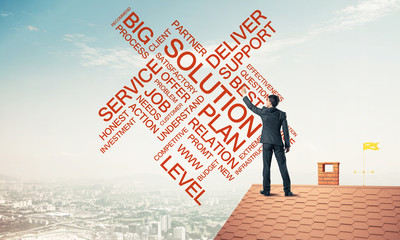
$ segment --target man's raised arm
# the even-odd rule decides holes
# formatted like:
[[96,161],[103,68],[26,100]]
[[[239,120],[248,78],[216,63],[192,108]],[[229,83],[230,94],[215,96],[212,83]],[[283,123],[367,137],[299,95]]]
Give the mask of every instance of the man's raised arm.
[[242,87],[240,91],[241,91],[242,95],[244,95],[243,100],[248,108],[252,111],[258,115],[262,114],[261,113],[261,109],[256,107],[257,106],[254,106],[250,100],[246,95],[246,91],[245,87]]

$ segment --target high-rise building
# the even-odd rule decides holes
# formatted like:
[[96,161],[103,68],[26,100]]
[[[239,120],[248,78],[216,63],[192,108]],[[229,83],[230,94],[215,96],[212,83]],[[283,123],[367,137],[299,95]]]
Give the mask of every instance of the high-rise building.
[[144,240],[148,240],[149,232],[149,226],[143,226],[141,229],[141,235],[140,233],[141,238],[139,239]]
[[168,221],[167,225],[167,229],[171,229],[171,226],[172,218],[170,214],[168,214],[167,217],[167,221]]
[[166,230],[171,229],[171,215],[167,214],[169,215],[164,215],[160,216],[161,231],[168,231]]
[[129,232],[134,233],[139,233],[140,231],[140,225],[138,224],[130,224],[129,227]]
[[161,240],[161,226],[160,222],[158,222],[152,221],[154,222],[150,222],[149,227],[149,240]]
[[127,225],[121,225],[121,232],[124,234],[128,232],[129,228],[129,226]]
[[174,228],[174,240],[185,240],[185,227],[181,226],[182,227],[178,227]]

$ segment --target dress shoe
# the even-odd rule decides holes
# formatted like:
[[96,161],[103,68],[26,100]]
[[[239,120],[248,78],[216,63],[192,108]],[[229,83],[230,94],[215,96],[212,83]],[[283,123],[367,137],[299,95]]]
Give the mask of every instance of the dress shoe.
[[285,196],[293,196],[293,193],[291,191],[287,191],[286,193],[285,191]]
[[270,190],[260,190],[260,194],[267,196],[270,196]]

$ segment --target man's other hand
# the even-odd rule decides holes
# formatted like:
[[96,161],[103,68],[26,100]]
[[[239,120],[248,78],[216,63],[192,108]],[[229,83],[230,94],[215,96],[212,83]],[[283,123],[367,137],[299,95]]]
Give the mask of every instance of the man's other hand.
[[285,153],[288,153],[290,151],[290,147],[285,147]]

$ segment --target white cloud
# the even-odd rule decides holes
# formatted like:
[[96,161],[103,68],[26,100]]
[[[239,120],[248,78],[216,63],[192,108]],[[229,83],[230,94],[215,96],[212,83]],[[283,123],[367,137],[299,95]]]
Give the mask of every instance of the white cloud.
[[279,40],[273,40],[266,44],[269,46],[265,49],[268,52],[272,52],[280,50],[286,48],[291,47],[305,42],[309,39],[308,38],[307,36],[302,36],[298,38],[290,38]]
[[[335,15],[332,19],[313,28],[304,34],[297,37],[281,39],[274,38],[266,44],[269,45],[262,49],[258,55],[253,59],[262,62],[267,61],[264,54],[268,54],[268,58],[276,60],[281,57],[271,56],[271,52],[277,52],[284,49],[304,43],[317,36],[325,33],[337,31],[347,30],[378,19],[394,11],[400,9],[400,0],[367,0],[359,2],[357,5],[346,7],[338,11],[334,11]],[[106,66],[123,70],[128,70],[134,67],[141,67],[143,64],[143,59],[132,49],[128,47],[116,49],[94,47],[88,46],[97,39],[81,34],[64,34],[64,40],[71,42],[80,49],[78,54],[81,59],[80,63],[84,66]],[[209,50],[217,48],[217,44],[211,43],[204,47]],[[204,67],[208,67],[207,63]]]
[[36,31],[40,30],[36,27],[28,25],[28,26],[25,27],[30,31]]
[[263,48],[262,52],[273,52],[290,47],[303,43],[319,35],[326,33],[338,31],[349,30],[361,25],[374,21],[390,13],[400,9],[400,0],[365,0],[367,1],[362,1],[358,4],[354,6],[349,6],[335,12],[335,16],[330,20],[318,25],[303,35],[296,38],[279,39],[273,40],[269,43],[267,48]]
[[336,16],[331,20],[325,23],[320,25],[314,29],[309,33],[312,35],[317,35],[326,32],[339,31],[344,30],[348,30],[366,23],[370,22],[375,21],[391,12],[395,11],[400,9],[400,0],[367,0],[369,1],[364,1],[354,6],[349,6],[336,12]]
[[63,39],[70,42],[82,42],[87,43],[96,41],[97,39],[93,37],[89,37],[83,34],[80,34],[77,33],[73,34],[65,34]]
[[93,47],[88,45],[96,41],[96,38],[90,37],[83,34],[64,34],[64,40],[71,42],[79,49],[72,54],[80,58],[80,64],[86,67],[99,66],[105,66],[121,70],[131,72],[133,66],[139,68],[143,66],[142,57],[137,54],[133,49],[129,48],[120,49]]
[[10,15],[10,13],[8,12],[2,12],[1,11],[0,16],[5,17],[11,16]]

